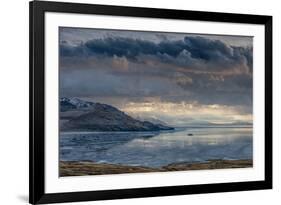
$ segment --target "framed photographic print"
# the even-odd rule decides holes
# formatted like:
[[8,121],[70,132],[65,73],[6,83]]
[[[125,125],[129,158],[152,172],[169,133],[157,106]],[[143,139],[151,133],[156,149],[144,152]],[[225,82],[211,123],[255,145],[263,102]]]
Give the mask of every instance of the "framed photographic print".
[[35,204],[144,197],[266,189],[272,189],[272,17],[268,16],[191,11],[68,3],[32,1],[30,5],[30,203]]

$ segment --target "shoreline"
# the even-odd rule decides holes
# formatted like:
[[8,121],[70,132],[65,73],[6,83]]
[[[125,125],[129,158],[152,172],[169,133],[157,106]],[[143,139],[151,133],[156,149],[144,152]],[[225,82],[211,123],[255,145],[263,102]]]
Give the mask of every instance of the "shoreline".
[[60,161],[59,166],[59,173],[60,177],[73,176],[101,175],[112,174],[138,173],[160,172],[175,171],[201,170],[216,169],[244,168],[248,168],[253,167],[253,159],[248,159],[232,160],[214,159],[216,160],[209,160],[205,162],[186,162],[174,163],[164,166],[157,168],[148,167],[142,166],[135,166],[116,164],[102,163],[98,163],[87,161]]
[[63,134],[77,134],[84,133],[82,134],[100,133],[128,133],[132,132],[143,133],[147,133],[152,132],[156,133],[161,132],[173,132],[178,130],[176,129],[187,129],[192,128],[190,129],[197,128],[253,128],[253,126],[244,126],[240,125],[242,126],[195,126],[177,127],[172,127],[175,129],[163,130],[145,131],[109,131],[102,131],[92,130],[94,131],[88,130],[67,130],[69,131],[64,130],[60,130],[60,133]]

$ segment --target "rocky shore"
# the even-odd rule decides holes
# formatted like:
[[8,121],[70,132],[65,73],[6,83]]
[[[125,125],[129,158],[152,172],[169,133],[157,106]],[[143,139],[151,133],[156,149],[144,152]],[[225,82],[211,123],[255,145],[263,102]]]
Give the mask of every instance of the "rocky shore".
[[66,162],[60,161],[60,177],[69,176],[74,176],[97,175],[112,174],[133,173],[156,172],[174,171],[197,170],[216,169],[239,168],[246,168],[254,166],[252,160],[247,159],[243,160],[224,160],[218,159],[216,160],[210,160],[206,162],[182,163],[176,163],[167,165],[160,168],[154,168],[139,166],[131,166],[115,164],[101,163],[97,163],[84,161],[78,162]]

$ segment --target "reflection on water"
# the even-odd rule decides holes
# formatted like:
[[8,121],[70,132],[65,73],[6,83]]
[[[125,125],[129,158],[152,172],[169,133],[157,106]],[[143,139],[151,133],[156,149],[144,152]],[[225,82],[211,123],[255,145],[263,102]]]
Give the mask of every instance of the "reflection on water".
[[106,132],[72,133],[61,133],[60,138],[60,160],[67,161],[89,161],[131,165],[137,165],[154,167],[158,167],[177,162],[186,162],[203,161],[211,159],[252,159],[252,128],[181,128],[171,132]]

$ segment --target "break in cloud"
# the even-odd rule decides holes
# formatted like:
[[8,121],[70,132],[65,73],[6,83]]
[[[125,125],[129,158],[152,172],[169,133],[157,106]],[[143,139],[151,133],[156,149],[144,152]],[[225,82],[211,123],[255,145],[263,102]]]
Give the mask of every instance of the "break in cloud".
[[119,31],[73,28],[60,28],[60,96],[78,97],[111,104],[133,115],[141,117],[152,117],[159,118],[173,124],[180,120],[182,124],[207,120],[211,122],[229,123],[238,121],[251,122],[252,118],[252,84],[253,62],[252,37],[222,36],[185,34],[127,31]]

